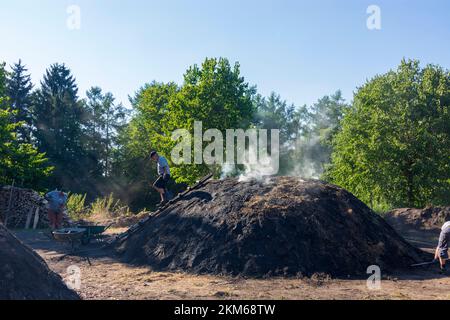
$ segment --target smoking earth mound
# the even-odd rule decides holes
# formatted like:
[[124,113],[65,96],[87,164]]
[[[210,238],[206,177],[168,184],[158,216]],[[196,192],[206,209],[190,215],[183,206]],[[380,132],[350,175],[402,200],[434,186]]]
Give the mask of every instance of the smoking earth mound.
[[79,299],[78,295],[67,287],[59,276],[50,270],[42,258],[38,256],[35,252],[23,244],[15,237],[0,223],[0,300],[10,299],[17,300],[33,299],[44,300],[49,300],[62,299],[66,300]]
[[450,220],[450,206],[446,207],[428,207],[423,209],[409,208],[404,208],[396,209],[387,213],[386,214],[386,219],[394,228],[400,225],[408,226],[412,228],[421,229],[440,229],[445,222]]
[[254,180],[240,183],[236,178],[208,182],[204,187],[192,192],[160,214],[153,217],[137,232],[133,234],[116,248],[126,262],[140,264],[147,264],[157,270],[183,270],[187,272],[250,276],[254,277],[269,276],[309,275],[321,272],[336,276],[359,275],[366,274],[368,266],[377,265],[381,267],[382,272],[391,271],[421,260],[423,253],[406,242],[386,222],[350,193],[339,187],[315,180],[303,180],[292,177],[276,177],[261,181]]

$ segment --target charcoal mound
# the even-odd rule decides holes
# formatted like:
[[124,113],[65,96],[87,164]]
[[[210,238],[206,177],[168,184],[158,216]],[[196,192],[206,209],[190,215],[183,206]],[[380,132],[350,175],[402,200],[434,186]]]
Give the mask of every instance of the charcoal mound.
[[417,229],[427,230],[432,229],[438,229],[440,230],[442,226],[446,221],[450,221],[450,206],[444,207],[435,207],[431,206],[423,209],[411,208],[404,208],[396,209],[386,213],[385,218],[388,222],[396,228],[407,227]]
[[116,250],[126,262],[149,265],[156,270],[179,270],[201,274],[215,274],[257,277],[303,275],[307,276],[317,273],[326,273],[334,276],[365,275],[368,267],[372,265],[379,265],[383,272],[392,271],[422,260],[424,253],[406,242],[392,227],[349,192],[339,187],[315,180],[304,180],[293,177],[273,177],[262,181],[254,180],[243,182],[233,178],[211,181],[199,189],[192,192],[160,214],[149,219],[138,231],[133,233],[124,241],[116,246]]
[[80,299],[76,293],[68,288],[57,274],[50,270],[44,260],[31,249],[25,245],[8,231],[1,223],[0,225],[0,300],[27,300],[31,299],[44,300],[58,300],[56,299],[73,300]]

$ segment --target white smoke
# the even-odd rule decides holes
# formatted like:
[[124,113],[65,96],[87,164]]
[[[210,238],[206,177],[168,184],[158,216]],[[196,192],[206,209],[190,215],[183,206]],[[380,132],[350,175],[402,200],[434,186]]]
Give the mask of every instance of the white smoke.
[[236,175],[236,168],[235,164],[226,163],[222,165],[222,168],[221,175],[220,179],[224,179],[228,177],[231,177]]
[[[277,172],[279,167],[278,159],[276,160],[265,152],[259,154],[258,163],[247,161],[245,161],[244,166],[244,170],[239,176],[239,182],[243,182],[256,179],[257,180],[261,180],[266,179],[270,176],[274,175],[274,172]],[[249,152],[257,153],[257,150],[253,148],[249,148]]]
[[[333,95],[320,98],[317,103],[309,107],[305,106],[297,109],[298,113],[292,118],[292,122],[286,121],[280,122],[279,129],[283,129],[283,140],[279,146],[280,164],[277,175],[301,177],[307,179],[320,179],[330,161],[332,149],[331,142],[333,136],[339,128],[339,121],[342,119],[345,109],[349,107],[342,98],[340,90]],[[267,175],[268,171],[272,170],[265,170],[271,167],[270,159],[262,159],[262,161],[269,161],[266,166],[261,166],[257,164],[244,163],[244,172],[238,173],[228,168],[224,168],[223,176],[239,175],[240,182],[250,179],[260,179]],[[284,103],[277,100],[263,110],[267,110],[258,114],[258,118],[261,123],[269,126],[278,125],[276,115],[272,112],[267,112],[274,110],[278,111],[286,117],[293,116],[286,111],[283,113]],[[273,104],[277,105],[278,102],[278,107],[274,107]]]
[[[310,136],[306,137],[302,136],[295,141],[288,145],[283,146],[284,152],[289,152],[289,168],[284,168],[280,167],[280,174],[286,176],[292,176],[307,179],[319,179],[323,172],[323,166],[317,161],[323,157],[315,151],[314,155],[311,151],[316,146],[320,144],[320,136]],[[226,163],[222,165],[221,175],[221,179],[238,176],[239,181],[243,182],[251,180],[256,180],[263,181],[274,175],[275,170],[279,165],[279,163],[275,163],[273,158],[264,153],[260,154],[256,163],[246,159],[243,164],[243,169],[239,169],[237,165]],[[249,148],[248,151],[250,153],[258,151],[253,148]]]
[[314,135],[310,135],[307,137],[303,136],[297,139],[289,148],[293,155],[292,158],[297,160],[290,170],[288,171],[287,175],[292,176],[297,176],[309,179],[319,179],[323,172],[323,168],[319,162],[325,155],[321,153],[316,153],[314,154],[310,151],[321,144],[321,140],[320,136]]

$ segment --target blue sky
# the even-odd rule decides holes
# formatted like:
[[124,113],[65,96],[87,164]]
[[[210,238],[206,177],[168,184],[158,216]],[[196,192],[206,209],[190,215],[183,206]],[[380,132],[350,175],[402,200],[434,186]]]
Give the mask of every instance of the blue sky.
[[[77,80],[82,97],[89,86],[97,85],[114,94],[118,100],[128,105],[127,97],[145,83],[153,80],[182,82],[182,76],[187,67],[195,63],[201,63],[205,57],[228,57],[231,62],[240,61],[242,74],[248,82],[257,86],[260,93],[267,96],[273,90],[290,102],[300,105],[312,103],[322,96],[341,89],[346,99],[351,100],[354,89],[375,75],[396,67],[403,57],[420,59],[424,63],[437,63],[450,70],[450,0],[386,0],[333,0],[288,1],[248,0],[180,0],[176,1],[164,0],[155,1],[133,0],[0,0],[0,59],[10,64],[21,58],[28,67],[34,83],[39,83],[45,70],[51,63],[64,62],[70,67]],[[367,7],[373,4],[381,8],[381,30],[370,30],[366,27]],[[81,30],[69,30],[65,24],[69,16],[66,11],[69,5],[78,5],[81,10]]]

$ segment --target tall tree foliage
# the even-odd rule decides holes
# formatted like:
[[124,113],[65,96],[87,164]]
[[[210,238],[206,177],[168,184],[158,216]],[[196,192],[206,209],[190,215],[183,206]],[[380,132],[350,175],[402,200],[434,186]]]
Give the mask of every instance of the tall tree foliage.
[[288,143],[298,136],[301,130],[300,125],[300,121],[298,109],[295,105],[291,104],[290,105],[278,95],[273,92],[267,98],[262,96],[259,94],[255,96],[254,100],[255,109],[253,121],[256,127],[270,130],[271,129],[276,129],[280,130],[280,143],[283,144]]
[[279,130],[280,144],[280,156],[279,175],[291,174],[295,167],[298,161],[293,162],[292,156],[295,149],[295,142],[306,134],[309,114],[306,106],[300,107],[288,103],[277,94],[273,92],[267,98],[260,95],[256,95],[253,101],[255,108],[253,123],[256,128],[271,130],[275,129]]
[[311,106],[304,105],[300,107],[289,105],[278,95],[273,93],[267,98],[257,95],[254,101],[256,106],[255,121],[256,127],[268,129],[280,129],[280,175],[299,175],[308,178],[314,177],[319,178],[330,161],[332,149],[331,143],[332,137],[340,130],[340,122],[347,106],[339,90],[335,94],[324,96]]
[[70,189],[81,190],[84,181],[91,173],[95,159],[89,159],[83,146],[83,127],[85,112],[83,105],[78,98],[78,89],[75,80],[70,71],[64,64],[53,64],[46,72],[39,88],[34,95],[33,120],[36,131],[37,144],[40,150],[46,153],[56,170],[49,182],[51,185],[64,186]]
[[[133,114],[128,124],[120,128],[117,140],[117,148],[115,148],[113,154],[112,177],[118,187],[116,193],[129,203],[133,208],[141,208],[157,202],[159,195],[149,191],[153,182],[157,177],[157,173],[149,158],[150,151],[159,147],[161,132],[162,132],[163,118],[164,113],[168,112],[168,103],[179,90],[178,86],[174,83],[164,83],[152,82],[139,89],[131,100],[133,110]],[[125,185],[126,189],[121,188]]]
[[450,72],[432,64],[421,69],[418,61],[403,60],[397,70],[376,77],[369,81],[356,92],[353,106],[347,113],[342,122],[342,131],[338,133],[333,143],[334,149],[331,167],[327,175],[332,181],[350,190],[363,200],[373,205],[378,203],[393,206],[414,206],[421,207],[427,204],[447,204],[450,200]]
[[0,64],[0,184],[9,184],[14,180],[17,185],[27,185],[37,188],[41,187],[42,180],[50,174],[52,168],[47,166],[47,160],[44,154],[40,153],[30,144],[25,143],[17,138],[17,127],[24,125],[20,122],[14,121],[17,112],[8,107],[10,100],[5,96],[6,92],[6,73],[4,68],[5,64]]
[[21,141],[31,143],[32,139],[31,133],[32,129],[31,113],[30,109],[32,104],[31,94],[33,86],[31,82],[31,78],[21,60],[17,61],[19,62],[11,66],[12,71],[7,78],[7,94],[9,98],[9,104],[15,115],[12,120],[15,123],[21,122],[21,125],[17,126],[18,138]]
[[293,172],[303,176],[317,178],[321,177],[324,172],[331,161],[331,154],[333,149],[331,143],[332,139],[339,131],[341,127],[340,123],[346,110],[350,107],[344,100],[340,91],[323,97],[304,111],[304,129],[294,143],[290,157],[289,163],[294,164]]
[[[152,149],[156,149],[169,158],[172,150],[176,143],[171,138],[172,131],[179,129],[187,129],[193,136],[194,126],[194,121],[202,121],[204,131],[212,127],[225,133],[226,129],[249,127],[252,121],[254,108],[252,100],[255,91],[244,79],[240,74],[239,64],[231,65],[227,59],[221,58],[219,59],[206,59],[201,66],[195,65],[189,68],[185,74],[183,86],[179,88],[173,83],[165,84],[153,83],[144,87],[134,100],[135,115],[127,131],[129,136],[138,136],[138,142],[135,138],[130,142],[139,153],[147,153]],[[173,168],[172,172],[178,183],[190,183],[211,171],[217,170],[217,166],[208,166],[204,164],[183,164]],[[136,154],[134,151],[127,154]]]
[[87,151],[92,158],[96,159],[96,168],[94,172],[94,176],[99,177],[107,177],[111,175],[111,166],[113,154],[113,149],[116,145],[117,131],[122,127],[126,115],[126,111],[122,104],[115,104],[115,98],[111,92],[103,93],[101,88],[97,87],[93,87],[87,91],[86,111],[87,119],[85,127],[86,143],[86,147]]
[[[227,59],[206,59],[201,66],[194,65],[185,72],[183,85],[180,87],[174,83],[160,83],[154,82],[143,86],[131,100],[133,107],[133,115],[128,125],[120,130],[119,141],[120,148],[115,151],[114,174],[116,178],[121,177],[121,183],[126,183],[132,191],[133,203],[155,203],[158,195],[147,192],[156,176],[156,169],[149,159],[149,154],[152,149],[158,150],[161,154],[167,157],[169,162],[172,149],[176,143],[171,139],[172,131],[179,129],[186,129],[193,135],[194,121],[202,121],[204,131],[212,127],[224,131],[230,128],[246,128],[250,126],[253,117],[254,107],[252,101],[255,90],[247,84],[240,74],[240,69],[238,64],[231,66]],[[171,167],[172,175],[180,183],[190,183],[211,171],[218,170],[216,166],[185,164]]]
[[[253,98],[256,93],[256,89],[248,84],[240,73],[240,65],[236,62],[232,67],[226,58],[207,58],[201,66],[195,65],[189,68],[184,76],[184,84],[178,93],[169,103],[169,112],[164,114],[163,123],[164,136],[160,138],[161,143],[160,149],[169,154],[174,144],[170,139],[170,135],[174,130],[184,128],[193,135],[194,121],[202,121],[204,131],[211,128],[217,129],[225,135],[225,130],[234,128],[245,129],[251,126],[254,110]],[[217,173],[221,172],[221,167],[217,165],[208,166],[204,164],[184,164],[176,167],[173,171],[178,182],[191,183],[209,172]],[[203,147],[210,143],[204,142]]]
[[[1,96],[3,100],[5,100],[6,96],[6,89],[7,77],[7,73],[5,69],[5,66],[6,64],[2,62],[0,62],[0,98]],[[2,101],[4,102],[2,103],[6,103],[6,101]]]
[[[162,131],[164,114],[168,112],[169,108],[169,101],[178,93],[179,89],[175,83],[161,83],[153,82],[146,85],[138,91],[133,99],[131,99],[134,113],[132,118],[127,126],[121,129],[118,139],[118,144],[122,147],[115,151],[115,175],[126,176],[131,177],[133,183],[141,179],[149,183],[151,179],[156,177],[153,171],[149,171],[149,154],[152,148],[155,149],[159,147]],[[146,170],[147,174],[144,177],[141,172]]]

